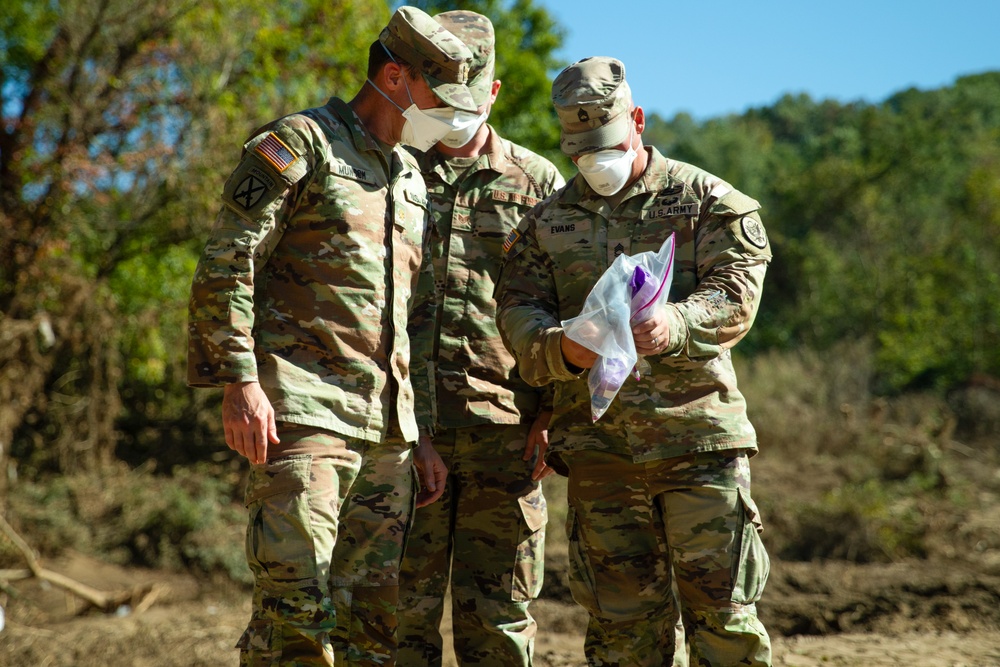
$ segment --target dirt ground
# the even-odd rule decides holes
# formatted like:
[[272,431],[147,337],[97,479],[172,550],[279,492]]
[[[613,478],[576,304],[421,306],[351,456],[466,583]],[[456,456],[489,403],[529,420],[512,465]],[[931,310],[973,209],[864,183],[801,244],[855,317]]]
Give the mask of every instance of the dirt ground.
[[[968,494],[958,510],[922,510],[929,526],[925,558],[865,564],[833,559],[811,562],[782,560],[773,553],[771,572],[758,613],[772,637],[776,667],[862,666],[871,667],[1000,667],[1000,448],[994,454],[966,455],[946,469],[950,480],[965,480],[965,484],[950,483],[947,489]],[[44,561],[42,566],[105,592],[128,591],[140,587],[153,593],[114,614],[84,611],[79,598],[32,578],[0,585],[0,602],[6,613],[6,626],[0,633],[0,667],[235,667],[239,661],[233,647],[249,617],[249,590],[228,580],[211,582],[175,572],[118,567],[81,554],[70,553]],[[531,608],[539,624],[535,664],[539,667],[584,667],[582,647],[587,615],[573,603],[568,590],[565,538],[558,542],[558,503],[551,502],[549,523],[553,545],[547,544],[545,582],[541,597]],[[761,454],[753,483],[769,492],[775,508],[800,505],[816,494],[815,487],[833,488],[841,480],[834,475],[839,459],[823,464],[818,455],[809,456],[807,484],[801,456]],[[780,511],[772,512],[771,539],[777,541],[783,530]],[[545,492],[555,500],[561,493],[555,485]],[[448,657],[444,667],[455,667],[454,657]],[[0,571],[0,581],[11,578]]]
[[[773,637],[775,665],[801,667],[843,665],[930,667],[1000,667],[1000,576],[955,563],[933,564],[921,561],[888,565],[855,565],[775,562],[760,613]],[[19,581],[3,594],[7,625],[0,635],[0,665],[15,667],[217,667],[238,664],[233,647],[249,614],[247,591],[233,585],[210,585],[185,575],[119,568],[77,554],[45,565],[103,591],[127,590],[136,586],[154,586],[154,596],[144,611],[123,609],[117,614],[78,613],[80,600],[55,587],[32,580]],[[549,568],[544,596],[532,608],[540,626],[535,651],[539,667],[583,667],[582,638],[587,616],[565,596],[563,565],[555,558]]]

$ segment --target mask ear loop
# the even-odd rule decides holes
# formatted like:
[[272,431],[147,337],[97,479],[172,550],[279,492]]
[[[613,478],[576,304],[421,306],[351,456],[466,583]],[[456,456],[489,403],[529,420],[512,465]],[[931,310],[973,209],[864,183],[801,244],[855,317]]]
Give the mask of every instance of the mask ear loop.
[[627,150],[625,151],[626,153],[630,151],[635,152],[633,148],[633,143],[635,127],[635,122],[634,111],[633,109],[633,113],[629,115],[629,145]]
[[[384,44],[380,40],[379,42],[380,46],[382,47],[386,54],[393,63],[400,67],[403,81],[411,106],[415,106],[412,96],[409,90],[404,67],[398,63]],[[370,78],[366,78],[366,80],[369,84],[398,109],[405,114],[405,110],[401,107],[374,83]]]
[[387,100],[401,112],[405,112],[405,110],[401,107],[393,100],[383,91],[370,79],[365,80],[378,92]]

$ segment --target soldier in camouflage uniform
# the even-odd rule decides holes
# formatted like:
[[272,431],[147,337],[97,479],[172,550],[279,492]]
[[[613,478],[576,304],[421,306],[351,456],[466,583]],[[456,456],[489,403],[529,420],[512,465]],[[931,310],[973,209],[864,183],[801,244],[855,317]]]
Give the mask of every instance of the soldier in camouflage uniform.
[[[369,51],[368,82],[349,103],[333,97],[326,105],[283,117],[256,131],[244,147],[243,157],[223,189],[223,206],[194,275],[190,305],[189,384],[198,387],[223,387],[223,422],[227,444],[250,461],[246,555],[255,580],[251,621],[238,643],[241,666],[395,665],[399,562],[413,504],[433,501],[443,490],[445,467],[431,446],[410,455],[418,436],[409,371],[410,344],[405,325],[414,302],[428,212],[425,184],[409,153],[396,146],[402,139],[431,145],[451,129],[455,109],[475,110],[467,82],[471,54],[463,43],[420,10],[405,6],[396,12]],[[411,462],[416,463],[423,492],[415,493]]]
[[[671,579],[676,579],[692,665],[770,665],[770,640],[755,611],[770,568],[760,536],[761,519],[750,493],[749,459],[758,448],[736,381],[730,351],[752,326],[771,252],[755,201],[704,170],[662,156],[654,147],[643,147],[644,111],[633,105],[622,62],[597,56],[570,65],[554,80],[552,96],[562,127],[561,146],[581,171],[562,191],[532,211],[506,241],[507,253],[497,290],[499,328],[517,359],[522,378],[534,385],[556,384],[547,463],[568,476],[569,532],[574,597],[591,614],[584,647],[590,666],[668,664],[673,648]],[[560,322],[579,314],[590,289],[618,254],[658,250],[671,233],[675,235],[676,251],[670,299],[646,322],[631,325],[635,346],[652,367],[640,380],[628,379],[603,417],[594,423],[586,374],[597,355],[564,336]]]
[[419,419],[422,441],[432,441],[450,470],[441,500],[416,511],[402,565],[399,624],[399,663],[412,667],[442,665],[441,622],[446,591],[450,582],[455,653],[460,665],[531,666],[536,625],[527,608],[542,585],[546,508],[539,479],[550,471],[539,456],[549,415],[541,392],[518,377],[513,358],[505,348],[496,328],[493,289],[503,255],[502,241],[531,207],[563,185],[561,174],[549,161],[501,137],[485,120],[499,91],[500,81],[494,79],[494,29],[488,18],[470,11],[450,11],[434,18],[466,43],[473,55],[469,84],[478,110],[467,116],[465,126],[447,135],[434,150],[417,156],[427,185],[431,211],[430,249],[436,280],[434,306],[415,311],[410,326],[415,352],[426,350],[427,368],[413,368],[412,376],[420,415],[432,413],[432,419]]

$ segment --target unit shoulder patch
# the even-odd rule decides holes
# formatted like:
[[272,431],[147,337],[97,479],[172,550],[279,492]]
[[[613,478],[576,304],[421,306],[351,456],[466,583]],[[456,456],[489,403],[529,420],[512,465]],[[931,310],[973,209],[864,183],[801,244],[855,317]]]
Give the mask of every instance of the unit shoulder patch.
[[726,229],[730,238],[738,244],[742,251],[753,257],[763,257],[770,258],[771,250],[768,236],[758,214],[754,212],[738,217],[728,217],[725,222]]
[[740,219],[740,227],[743,235],[750,244],[757,248],[762,250],[766,248],[768,244],[768,240],[763,226],[761,222],[755,218],[750,216],[745,216]]
[[223,201],[240,216],[250,221],[257,221],[269,213],[271,205],[279,199],[291,187],[284,178],[276,178],[272,170],[257,153],[251,152],[246,154],[225,184],[222,195]]
[[251,167],[248,172],[237,185],[232,195],[232,200],[245,210],[249,211],[258,203],[263,196],[275,186],[274,180],[267,175],[265,171],[257,167]]

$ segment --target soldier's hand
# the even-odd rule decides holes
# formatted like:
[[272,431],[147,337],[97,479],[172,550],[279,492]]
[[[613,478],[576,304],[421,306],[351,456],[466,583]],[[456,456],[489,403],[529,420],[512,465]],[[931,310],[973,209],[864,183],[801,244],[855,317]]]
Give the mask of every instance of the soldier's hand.
[[263,390],[257,382],[247,382],[225,385],[222,408],[223,422],[226,442],[229,447],[247,458],[251,463],[262,464],[266,461],[268,443],[279,443],[274,410]]
[[552,415],[552,411],[542,411],[538,415],[530,428],[522,460],[529,461],[537,454],[537,460],[532,473],[532,480],[538,481],[552,474],[554,470],[545,464],[544,455],[548,446],[548,425]]
[[662,308],[656,308],[648,319],[634,324],[631,329],[636,350],[641,355],[661,354],[667,347],[669,343],[669,333],[668,320],[666,314]]
[[413,459],[417,472],[419,489],[416,500],[416,507],[423,507],[434,502],[444,493],[448,471],[442,459],[434,447],[429,436],[421,435],[419,441],[419,446],[413,450]]
[[560,342],[561,349],[564,359],[573,366],[583,369],[591,368],[597,360],[597,354],[582,345],[571,339],[563,333]]

